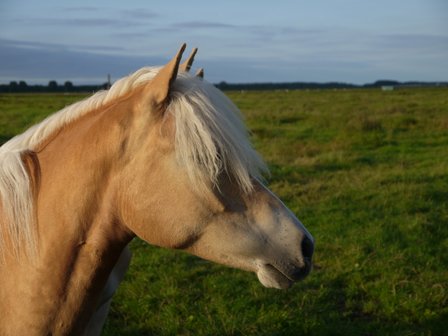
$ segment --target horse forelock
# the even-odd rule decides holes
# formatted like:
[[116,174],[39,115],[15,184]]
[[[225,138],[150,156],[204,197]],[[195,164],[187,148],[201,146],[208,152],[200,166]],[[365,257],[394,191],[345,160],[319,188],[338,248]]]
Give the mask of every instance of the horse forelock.
[[223,172],[229,175],[240,187],[243,192],[249,192],[253,189],[252,178],[260,178],[262,173],[267,170],[266,166],[252,146],[240,112],[236,106],[220,91],[211,84],[187,73],[181,73],[175,83],[171,95],[172,100],[168,108],[169,112],[174,116],[176,130],[175,135],[176,153],[177,159],[187,171],[190,178],[195,186],[206,187],[204,182],[209,181],[217,187],[219,174]]
[[[181,166],[185,168],[193,186],[204,189],[211,184],[217,185],[219,173],[225,172],[240,185],[242,192],[250,192],[252,188],[252,178],[259,178],[262,172],[266,170],[266,166],[251,145],[239,110],[225,95],[211,84],[199,78],[192,76],[185,72],[181,72],[173,84],[166,114],[175,117],[175,155]],[[13,138],[0,147],[0,198],[4,229],[0,230],[0,255],[4,244],[2,234],[8,233],[13,249],[18,250],[24,247],[31,256],[35,251],[34,216],[32,188],[32,181],[22,156],[25,152],[35,150],[58,130],[90,112],[98,109],[131,92],[136,88],[152,80],[161,67],[145,67],[115,82],[109,90],[101,91],[88,98],[68,106],[50,116],[21,134]]]

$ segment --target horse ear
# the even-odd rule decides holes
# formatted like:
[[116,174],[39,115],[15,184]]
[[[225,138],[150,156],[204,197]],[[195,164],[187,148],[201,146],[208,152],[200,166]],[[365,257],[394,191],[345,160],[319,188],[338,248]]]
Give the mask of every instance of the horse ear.
[[196,76],[202,79],[204,78],[204,70],[205,69],[202,68],[198,69],[195,75]]
[[179,68],[179,64],[186,46],[185,42],[180,48],[174,58],[163,67],[161,69],[158,73],[148,84],[144,91],[145,96],[150,97],[152,104],[159,109],[163,107],[167,101],[169,97],[169,93],[172,84],[176,78]]
[[193,64],[194,58],[198,50],[197,48],[194,48],[191,53],[187,60],[179,66],[180,71],[188,72]]

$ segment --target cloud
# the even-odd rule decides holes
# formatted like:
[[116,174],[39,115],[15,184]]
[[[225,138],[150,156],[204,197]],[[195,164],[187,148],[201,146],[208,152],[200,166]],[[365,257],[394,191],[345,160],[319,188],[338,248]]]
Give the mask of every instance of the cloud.
[[9,47],[30,48],[53,48],[60,49],[62,45],[51,43],[40,42],[26,41],[13,40],[5,39],[0,39],[0,47]]
[[68,7],[64,7],[63,9],[64,11],[75,12],[96,12],[100,10],[101,9],[100,7],[90,6],[72,6]]
[[323,32],[323,29],[310,29],[298,28],[293,26],[289,26],[261,25],[241,25],[231,24],[220,22],[203,21],[197,20],[199,21],[187,21],[173,24],[169,26],[169,28],[186,29],[225,29],[234,30],[240,33],[249,33],[263,35],[292,35],[305,34],[309,35]]
[[[111,54],[100,54],[89,51],[74,50],[66,46],[48,43],[28,42],[9,40],[0,40],[0,82],[8,82],[14,80],[24,80],[30,83],[41,83],[45,84],[50,80],[56,80],[60,83],[71,79],[75,84],[88,83],[100,83],[106,80],[106,76],[109,72],[114,80],[134,71],[143,66],[164,64],[169,60],[164,57],[154,56],[135,56]],[[207,72],[207,79],[214,82],[218,82],[222,80],[233,81],[249,81],[261,79],[268,80],[270,71],[261,71],[255,66],[260,66],[260,62],[254,62],[236,58],[229,59],[201,60],[198,66],[205,67]]]
[[72,44],[68,45],[53,43],[42,42],[26,41],[15,40],[3,39],[0,38],[0,49],[2,46],[7,47],[27,48],[44,49],[48,51],[61,50],[81,50],[93,52],[113,52],[124,51],[126,48],[115,46],[88,45]]
[[157,65],[165,63],[165,59],[158,57],[128,56],[123,56],[115,54],[100,54],[90,51],[84,51],[72,50],[63,45],[58,46],[51,44],[29,43],[18,41],[10,41],[0,40],[0,82],[8,82],[12,80],[25,80],[31,83],[45,83],[52,79],[60,81],[71,80],[77,83],[100,83],[106,79],[106,75],[110,73],[114,79],[128,74],[145,65]]
[[128,19],[130,20],[107,18],[32,18],[30,19],[16,19],[15,22],[19,24],[25,25],[58,26],[65,26],[88,27],[94,28],[101,27],[113,27],[117,28],[130,27],[140,26],[143,24],[134,20]]
[[230,24],[222,23],[218,22],[202,21],[190,21],[186,22],[183,22],[174,24],[170,27],[181,29],[218,29],[237,28],[237,26]]
[[427,51],[443,51],[448,52],[448,36],[439,35],[419,34],[389,34],[385,35],[378,35],[378,43],[383,46],[388,48],[399,49],[407,49],[405,50],[414,49],[419,49],[422,51],[426,50]]
[[136,9],[131,9],[121,10],[120,13],[123,16],[128,17],[133,19],[142,20],[152,19],[160,17],[161,16],[157,13],[151,10],[149,10],[145,8],[134,8]]
[[[108,28],[123,28],[145,26],[160,16],[156,12],[143,8],[127,9],[113,10],[90,6],[81,6],[77,7],[65,7],[58,9],[63,12],[69,12],[69,15],[65,14],[51,17],[12,18],[11,21],[14,24],[24,26],[73,26],[81,28],[93,28],[95,29],[103,27]],[[89,16],[90,13],[94,15]],[[101,11],[101,14],[97,13]]]
[[[106,80],[106,76],[109,72],[114,79],[124,76],[143,66],[164,64],[169,60],[164,57],[118,55],[112,53],[103,55],[89,51],[73,50],[64,45],[15,41],[0,41],[0,81],[7,82],[14,80],[25,80],[29,83],[46,83],[50,80],[56,80],[60,83],[71,79],[75,84],[88,83],[100,83]],[[342,77],[348,70],[355,73],[361,68],[365,69],[365,65],[360,63],[329,61],[329,59],[293,61],[277,63],[265,58],[248,58],[235,55],[220,58],[204,59],[198,60],[197,66],[204,67],[206,71],[206,79],[215,83],[224,80],[230,82],[304,81],[326,81]]]
[[127,41],[135,39],[146,39],[150,36],[154,35],[154,30],[149,31],[151,32],[144,31],[138,32],[133,31],[127,32],[113,32],[109,34],[112,38],[126,39]]
[[71,6],[69,7],[65,7],[61,8],[62,11],[71,13],[76,12],[82,12],[84,16],[85,14],[95,13],[96,16],[98,12],[107,12],[111,16],[121,17],[125,17],[133,19],[151,19],[156,18],[161,16],[154,11],[150,10],[146,8],[120,9],[115,9],[105,8],[93,6]]
[[[294,27],[244,26],[245,30],[241,31],[239,26],[226,25],[221,28],[219,23],[212,23],[205,21],[192,21],[178,24],[184,27],[204,27],[209,26],[227,30],[225,36],[214,34],[203,37],[198,41],[194,40],[195,34],[189,35],[188,41],[193,41],[201,48],[201,57],[197,59],[198,65],[205,68],[207,80],[215,83],[224,80],[229,82],[312,81],[340,81],[360,83],[371,82],[379,78],[391,78],[399,80],[447,80],[448,59],[446,57],[448,45],[447,37],[442,35],[394,34],[367,34],[362,32],[347,30],[294,29]],[[0,40],[0,78],[2,82],[22,79],[27,81],[45,83],[52,79],[60,81],[70,80],[76,83],[101,83],[108,72],[116,79],[146,65],[162,65],[168,60],[167,49],[178,42],[178,34],[171,36],[165,34],[163,42],[148,48],[146,44],[138,43],[124,43],[114,46],[71,45],[10,40]],[[123,40],[130,41],[131,37],[146,38],[156,32],[152,28],[148,34],[130,31],[110,32],[110,34],[121,34]],[[151,56],[158,50],[165,57],[137,56],[124,46],[141,55],[144,49]],[[169,24],[164,27],[167,27],[181,33],[181,29]],[[263,37],[264,31],[271,31],[272,35]],[[199,37],[205,28],[195,30]]]

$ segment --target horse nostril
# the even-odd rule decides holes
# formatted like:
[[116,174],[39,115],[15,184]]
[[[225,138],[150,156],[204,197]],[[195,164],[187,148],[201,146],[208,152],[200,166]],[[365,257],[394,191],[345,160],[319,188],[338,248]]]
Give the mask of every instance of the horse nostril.
[[299,268],[294,271],[290,276],[294,281],[302,280],[303,279],[310,273],[311,269],[311,263],[307,261],[306,263],[305,261],[305,266]]
[[301,243],[301,247],[303,258],[306,259],[311,260],[314,250],[314,245],[310,238],[306,236],[305,235]]

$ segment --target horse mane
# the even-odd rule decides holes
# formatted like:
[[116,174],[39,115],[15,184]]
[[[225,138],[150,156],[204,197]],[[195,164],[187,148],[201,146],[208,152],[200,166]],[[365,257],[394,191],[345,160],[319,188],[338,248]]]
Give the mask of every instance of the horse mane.
[[[260,178],[262,172],[267,171],[266,166],[251,145],[239,110],[223,93],[206,81],[185,72],[180,72],[173,84],[170,93],[170,101],[165,116],[170,115],[175,119],[175,153],[180,166],[185,168],[193,186],[197,188],[210,188],[210,183],[217,187],[219,174],[224,172],[236,182],[244,193],[248,193],[253,189],[252,178]],[[84,115],[100,108],[129,93],[136,88],[151,81],[158,72],[161,67],[145,67],[115,82],[109,90],[99,91],[90,97],[66,107],[33,126],[23,133],[11,139],[0,147],[0,204],[5,216],[4,223],[15,254],[24,246],[29,255],[35,255],[36,249],[34,203],[31,180],[22,157],[24,153],[35,150],[55,132]],[[4,241],[0,231],[0,255],[3,249]]]

